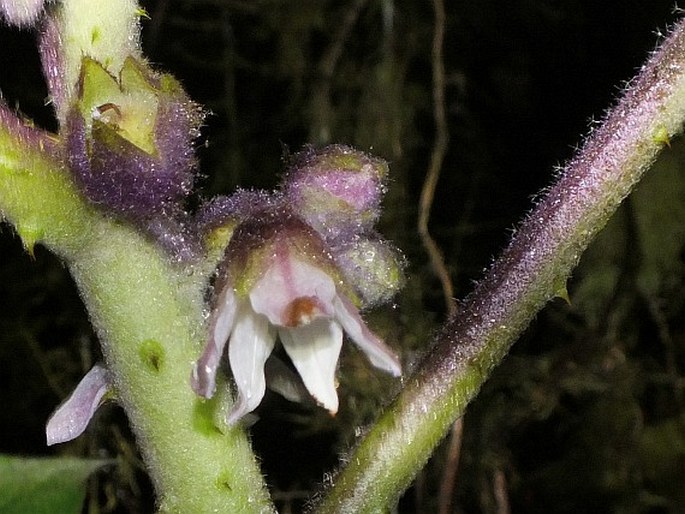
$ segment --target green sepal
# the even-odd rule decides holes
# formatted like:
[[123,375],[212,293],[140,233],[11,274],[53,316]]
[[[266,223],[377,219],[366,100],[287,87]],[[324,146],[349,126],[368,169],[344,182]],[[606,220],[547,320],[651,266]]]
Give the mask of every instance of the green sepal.
[[148,154],[155,154],[155,126],[159,102],[157,91],[143,67],[135,59],[128,57],[124,63],[119,81],[108,72],[99,62],[84,57],[80,77],[81,91],[78,103],[79,112],[86,122],[86,126],[90,128],[97,120],[108,127],[110,131],[127,140]]

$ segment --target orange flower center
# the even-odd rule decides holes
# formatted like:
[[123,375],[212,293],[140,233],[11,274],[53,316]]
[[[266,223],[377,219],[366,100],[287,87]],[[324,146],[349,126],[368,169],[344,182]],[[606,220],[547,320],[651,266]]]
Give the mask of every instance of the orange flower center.
[[296,327],[310,323],[320,312],[316,299],[311,297],[299,297],[288,304],[284,311],[283,316],[285,327]]

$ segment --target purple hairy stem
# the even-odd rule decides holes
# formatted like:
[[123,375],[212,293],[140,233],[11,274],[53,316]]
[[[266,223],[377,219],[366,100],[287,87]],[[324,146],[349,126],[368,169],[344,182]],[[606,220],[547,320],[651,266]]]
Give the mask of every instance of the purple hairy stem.
[[21,115],[8,107],[1,99],[0,102],[0,126],[2,126],[18,140],[21,140],[23,145],[27,146],[33,150],[37,150],[41,152],[46,152],[56,159],[60,159],[63,152],[60,146],[57,137],[45,131],[34,126],[30,120],[21,117]]
[[583,252],[675,133],[679,132],[685,119],[685,21],[681,21],[645,65],[599,128],[592,132],[575,158],[570,161],[559,178],[524,221],[511,242],[483,279],[436,335],[434,344],[411,377],[406,380],[406,387],[348,458],[349,463],[334,480],[335,486],[319,506],[318,512],[375,512],[383,505],[390,505],[410,482],[421,461],[425,461],[456,418],[460,417],[492,370],[504,357],[515,340],[550,299],[564,293],[566,280]]
[[685,67],[685,24],[681,22],[671,36],[629,85],[626,93],[600,126],[592,132],[579,152],[566,166],[560,177],[524,221],[509,245],[471,295],[466,298],[457,315],[450,318],[437,338],[438,342],[424,364],[436,360],[457,363],[461,360],[459,348],[473,345],[477,348],[500,330],[513,333],[510,342],[526,327],[538,310],[564,289],[566,279],[578,262],[582,253],[654,161],[660,150],[667,145],[670,137],[681,130],[684,113],[683,94]]
[[53,17],[45,17],[39,38],[40,42],[39,49],[43,71],[48,86],[49,100],[54,106],[57,112],[60,123],[63,122],[62,116],[66,110],[67,90],[65,82],[64,67],[64,59],[60,52],[63,45],[57,24]]

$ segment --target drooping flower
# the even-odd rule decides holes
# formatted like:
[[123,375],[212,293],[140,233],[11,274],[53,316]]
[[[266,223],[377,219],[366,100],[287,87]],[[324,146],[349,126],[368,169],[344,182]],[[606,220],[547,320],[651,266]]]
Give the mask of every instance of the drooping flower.
[[229,360],[238,395],[237,401],[228,417],[228,423],[233,424],[258,406],[265,392],[266,382],[264,367],[278,336],[308,390],[317,402],[334,414],[338,408],[335,374],[344,333],[366,353],[373,365],[395,376],[401,375],[401,366],[397,357],[364,323],[355,304],[357,297],[345,283],[322,238],[308,225],[285,208],[267,210],[243,222],[236,228],[225,253],[224,265],[217,284],[218,293],[211,319],[208,342],[202,355],[194,367],[191,379],[193,388],[199,395],[209,398],[214,394],[217,370],[227,342]]

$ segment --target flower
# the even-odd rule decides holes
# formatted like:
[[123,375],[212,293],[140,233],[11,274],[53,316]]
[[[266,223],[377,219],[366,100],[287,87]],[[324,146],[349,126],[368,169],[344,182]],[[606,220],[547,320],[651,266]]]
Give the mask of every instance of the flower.
[[194,366],[191,378],[192,387],[198,395],[209,398],[214,395],[217,370],[227,341],[229,362],[239,397],[226,421],[231,425],[256,408],[264,396],[266,384],[264,367],[278,337],[309,392],[319,404],[334,414],[338,408],[335,374],[344,333],[365,352],[373,365],[395,376],[402,374],[398,357],[364,323],[355,304],[357,300],[353,291],[347,287],[319,235],[303,221],[284,209],[273,209],[245,221],[237,227],[226,250],[224,265],[217,284],[218,293],[211,317],[208,342],[202,355]]

